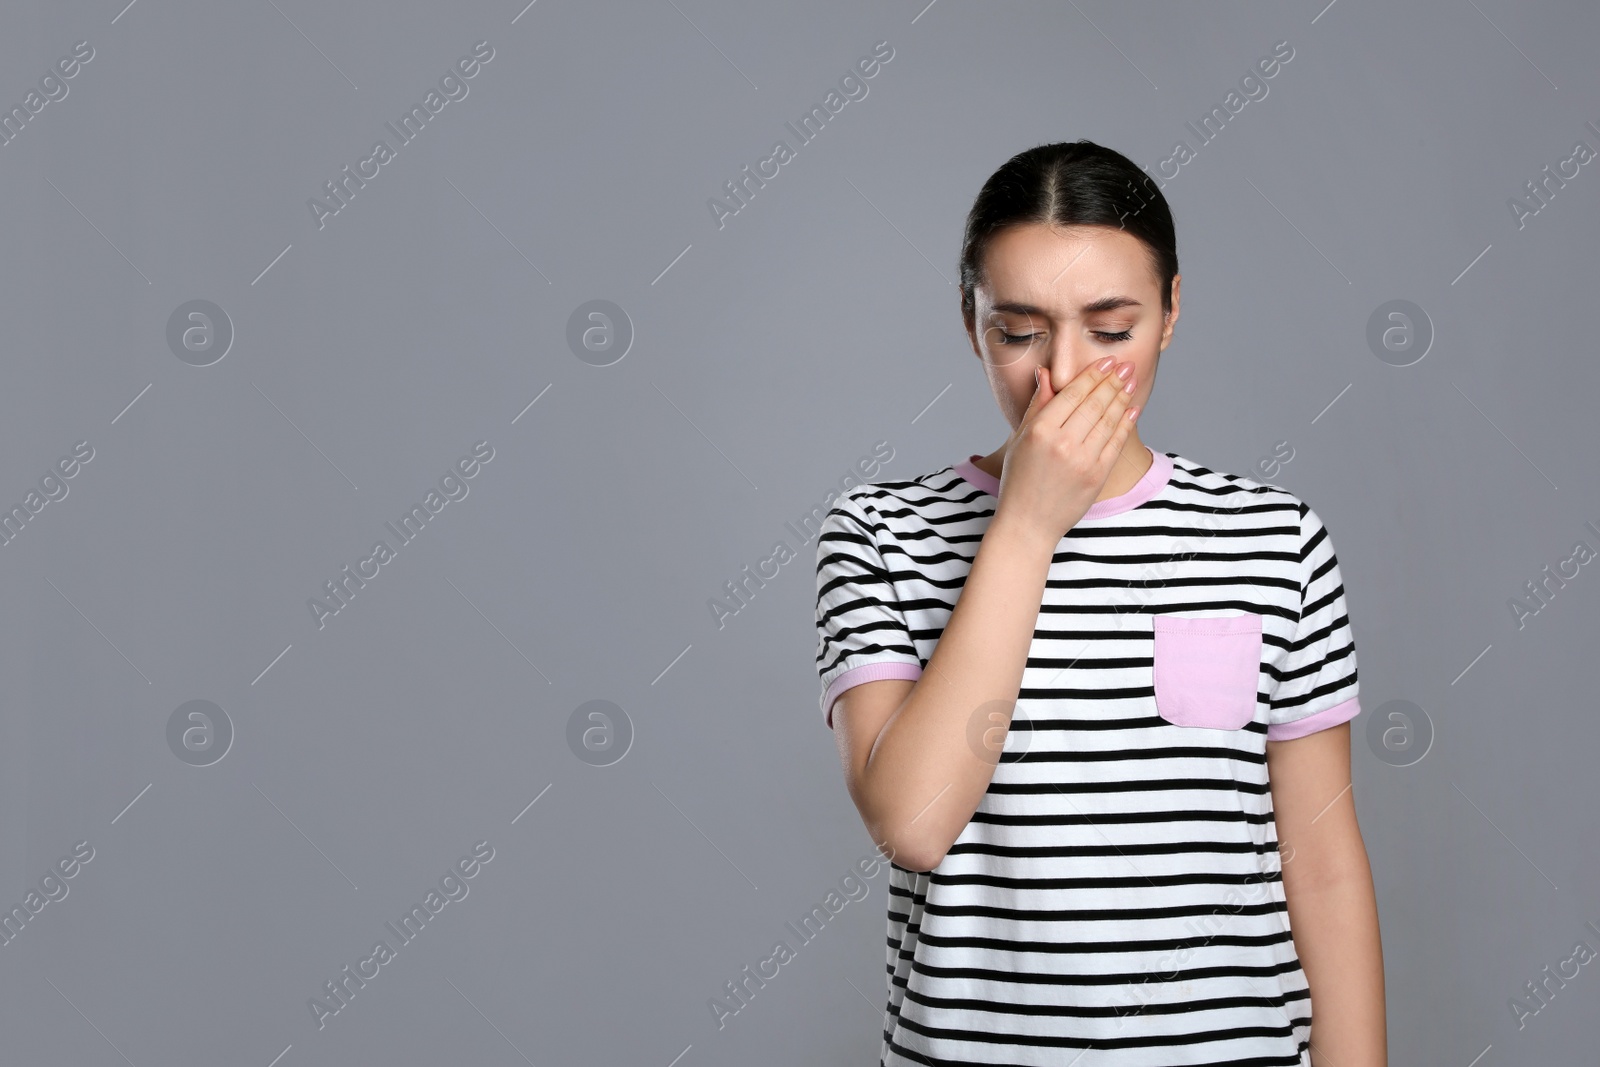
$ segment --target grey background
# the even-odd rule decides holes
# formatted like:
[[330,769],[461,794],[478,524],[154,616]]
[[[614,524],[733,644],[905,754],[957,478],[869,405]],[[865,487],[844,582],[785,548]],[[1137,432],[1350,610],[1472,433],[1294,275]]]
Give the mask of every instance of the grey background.
[[[959,324],[954,278],[963,218],[985,176],[1026,146],[1084,137],[1118,148],[1160,178],[1177,220],[1185,302],[1141,431],[1148,444],[1242,475],[1286,441],[1295,458],[1268,474],[1315,506],[1338,546],[1360,653],[1363,714],[1353,725],[1354,779],[1383,918],[1392,1063],[1592,1064],[1600,979],[1586,966],[1519,1030],[1508,1002],[1600,925],[1593,799],[1598,578],[1586,567],[1520,628],[1508,602],[1600,525],[1593,435],[1596,164],[1585,166],[1520,228],[1507,202],[1581,140],[1600,148],[1599,10],[1581,3],[1007,4],[460,3],[406,4],[9,3],[0,15],[0,108],[10,110],[82,39],[95,55],[1,152],[5,358],[0,414],[0,504],[9,511],[81,440],[95,455],[0,553],[5,693],[0,731],[0,905],[11,909],[81,840],[95,855],[0,953],[0,1057],[6,1064],[871,1064],[881,1041],[886,873],[807,944],[787,931],[870,851],[816,705],[813,546],[789,530],[881,440],[895,451],[876,478],[913,477],[999,445],[1007,432]],[[495,858],[322,1029],[307,1004],[482,839]],[[306,603],[484,439],[495,458],[320,630]],[[320,230],[306,205],[482,39],[495,57]],[[221,306],[236,333],[224,359],[192,367],[166,344],[168,317],[196,298]],[[221,761],[193,767],[168,747],[168,720],[191,699],[223,708],[235,736]],[[595,367],[566,343],[573,311],[598,298],[621,307],[635,335],[624,359]],[[1420,306],[1434,335],[1424,359],[1397,368],[1367,343],[1368,319],[1395,298]],[[567,741],[573,713],[592,699],[615,702],[634,735],[620,761],[593,767]],[[786,131],[882,40],[895,54],[809,145]],[[1295,55],[1210,144],[1189,129],[1282,39]],[[797,156],[720,229],[706,203],[782,137]],[[782,938],[797,956],[720,1030],[707,1003]],[[796,555],[720,630],[708,603],[782,540]],[[1402,699],[1433,740],[1420,762],[1370,741],[1368,721]],[[1156,169],[1181,138],[1196,154],[1170,179]]]

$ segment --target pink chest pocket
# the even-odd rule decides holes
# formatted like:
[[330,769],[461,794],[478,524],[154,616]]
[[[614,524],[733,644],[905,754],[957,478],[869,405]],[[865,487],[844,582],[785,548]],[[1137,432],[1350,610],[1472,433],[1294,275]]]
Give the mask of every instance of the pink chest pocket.
[[1176,726],[1238,730],[1253,720],[1257,709],[1262,643],[1262,620],[1259,614],[1241,613],[1224,616],[1197,617],[1168,614],[1152,615],[1154,696],[1158,715]]

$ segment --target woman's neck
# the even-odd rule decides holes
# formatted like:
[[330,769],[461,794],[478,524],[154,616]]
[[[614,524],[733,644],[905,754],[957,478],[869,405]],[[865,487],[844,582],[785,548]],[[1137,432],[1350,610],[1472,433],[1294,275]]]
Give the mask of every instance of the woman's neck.
[[[1096,500],[1103,500],[1123,495],[1133,488],[1149,470],[1153,460],[1152,454],[1139,438],[1136,429],[1131,431],[1124,442],[1122,452],[1114,464],[1106,482]],[[1001,477],[1006,444],[1002,444],[998,449],[974,461],[974,465],[997,479]]]

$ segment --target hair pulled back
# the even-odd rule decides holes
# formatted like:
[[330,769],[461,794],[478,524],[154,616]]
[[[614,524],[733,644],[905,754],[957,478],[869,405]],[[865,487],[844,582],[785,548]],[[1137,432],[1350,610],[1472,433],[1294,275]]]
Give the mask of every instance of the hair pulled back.
[[1022,224],[1042,224],[1058,226],[1103,226],[1125,230],[1146,245],[1159,285],[1164,312],[1171,311],[1171,283],[1178,271],[1174,226],[1168,203],[1151,178],[1123,154],[1087,140],[1042,144],[1014,155],[988,178],[977,196],[967,218],[959,265],[963,317],[970,329],[975,317],[975,289],[983,280],[983,256],[991,240],[1005,228]]

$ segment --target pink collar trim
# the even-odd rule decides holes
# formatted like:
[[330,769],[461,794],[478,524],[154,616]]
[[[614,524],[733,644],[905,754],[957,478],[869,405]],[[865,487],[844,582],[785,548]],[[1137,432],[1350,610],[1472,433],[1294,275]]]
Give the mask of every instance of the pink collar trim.
[[[1096,519],[1120,514],[1138,507],[1158,494],[1169,483],[1173,468],[1172,457],[1151,449],[1146,443],[1145,448],[1151,453],[1152,460],[1145,474],[1127,491],[1120,495],[1094,502],[1085,514],[1083,519]],[[974,461],[983,457],[975,453],[953,466],[957,475],[973,486],[998,499],[999,480],[976,466]]]

